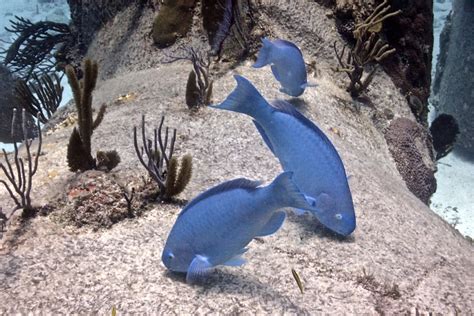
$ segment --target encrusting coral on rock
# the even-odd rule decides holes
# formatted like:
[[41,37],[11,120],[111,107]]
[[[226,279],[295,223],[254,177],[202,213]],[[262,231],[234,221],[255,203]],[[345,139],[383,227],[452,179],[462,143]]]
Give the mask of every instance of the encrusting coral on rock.
[[426,148],[432,148],[431,139],[426,129],[419,124],[406,118],[398,118],[393,120],[385,133],[385,138],[389,147],[390,151],[400,173],[407,185],[408,189],[426,204],[429,204],[430,197],[436,190],[436,179],[434,175],[436,168],[433,159],[433,153]]

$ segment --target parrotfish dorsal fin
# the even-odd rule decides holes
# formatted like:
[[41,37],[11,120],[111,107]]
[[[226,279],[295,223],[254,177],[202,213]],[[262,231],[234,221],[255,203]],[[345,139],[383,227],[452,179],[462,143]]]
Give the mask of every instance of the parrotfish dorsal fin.
[[263,67],[272,62],[271,60],[271,56],[272,42],[266,38],[262,38],[262,46],[259,51],[258,56],[256,61],[252,67],[255,68],[259,68]]
[[280,112],[285,113],[294,117],[308,128],[314,130],[321,138],[323,140],[327,143],[330,148],[333,148],[333,151],[339,156],[333,145],[326,135],[310,120],[302,114],[290,103],[283,100],[274,100],[271,104],[276,110]]
[[243,189],[248,191],[252,191],[256,189],[256,188],[263,183],[260,181],[255,181],[243,178],[240,178],[232,180],[220,184],[202,193],[185,206],[181,212],[178,217],[184,214],[186,211],[199,202],[211,196],[215,195],[219,193],[228,191],[236,189]]
[[272,152],[274,154],[275,154],[273,148],[273,147],[268,137],[263,128],[257,121],[253,120],[253,122],[265,143],[269,148]]

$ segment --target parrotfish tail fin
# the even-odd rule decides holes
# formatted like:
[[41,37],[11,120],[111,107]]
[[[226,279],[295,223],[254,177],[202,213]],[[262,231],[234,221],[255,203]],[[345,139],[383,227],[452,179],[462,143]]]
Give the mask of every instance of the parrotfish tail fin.
[[249,80],[244,77],[239,75],[235,75],[234,77],[237,82],[237,87],[233,90],[223,102],[217,105],[210,105],[210,107],[220,109],[224,109],[237,112],[244,113],[253,116],[252,113],[258,109],[258,104],[265,103],[269,104],[253,85]]
[[266,66],[266,65],[271,63],[270,58],[272,47],[273,45],[269,39],[263,38],[262,41],[262,46],[260,50],[258,55],[257,60],[253,66],[251,67],[256,68],[260,68]]
[[207,257],[199,255],[196,255],[196,256],[192,261],[189,267],[188,268],[186,276],[186,282],[190,284],[194,284],[197,283],[206,277],[210,272],[212,268],[212,266],[209,262]]
[[305,196],[300,190],[297,186],[292,179],[293,175],[293,172],[283,172],[274,180],[272,184],[274,193],[279,200],[282,208],[287,206],[299,209],[303,209],[312,210],[313,206],[308,201]]

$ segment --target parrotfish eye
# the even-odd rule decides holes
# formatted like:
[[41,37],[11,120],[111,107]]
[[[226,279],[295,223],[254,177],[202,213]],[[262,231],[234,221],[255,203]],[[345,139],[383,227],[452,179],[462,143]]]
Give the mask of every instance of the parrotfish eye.
[[341,220],[342,219],[342,215],[340,213],[336,213],[338,214],[335,214],[335,218],[338,220]]
[[165,252],[164,257],[165,258],[169,261],[174,259],[175,258],[174,254],[170,251],[169,250]]

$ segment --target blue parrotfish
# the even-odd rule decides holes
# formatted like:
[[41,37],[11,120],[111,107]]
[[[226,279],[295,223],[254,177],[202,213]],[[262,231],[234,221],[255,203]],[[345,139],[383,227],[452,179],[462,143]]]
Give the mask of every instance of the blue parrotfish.
[[246,263],[242,256],[247,250],[246,246],[256,237],[271,235],[281,227],[287,214],[280,208],[291,207],[311,209],[311,204],[299,190],[292,180],[293,172],[283,172],[269,186],[260,187],[261,182],[241,178],[222,183],[200,194],[183,208],[170,232],[162,254],[162,261],[169,270],[176,272],[186,272],[186,282],[191,283],[196,283],[218,265],[239,266]]
[[277,39],[273,41],[263,38],[262,41],[262,46],[258,55],[257,60],[253,66],[255,68],[260,68],[269,64],[271,65],[271,69],[277,81],[279,81],[282,87],[280,91],[294,97],[300,96],[309,85],[307,82],[307,76],[305,64],[302,53],[296,45],[289,41]]
[[294,172],[294,182],[313,204],[316,210],[312,212],[319,222],[332,231],[343,236],[347,236],[353,232],[356,226],[356,221],[352,197],[343,163],[337,151],[326,135],[312,122],[287,102],[279,100],[270,104],[264,98],[246,78],[236,75],[237,87],[222,103],[211,107],[243,113],[251,116],[257,129],[266,144],[279,160],[283,170]]

